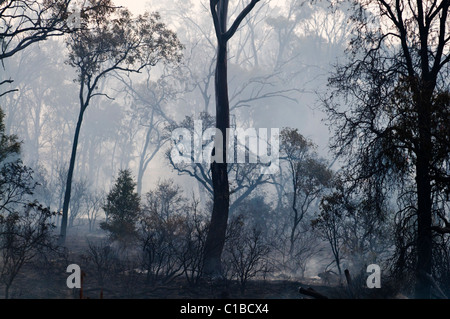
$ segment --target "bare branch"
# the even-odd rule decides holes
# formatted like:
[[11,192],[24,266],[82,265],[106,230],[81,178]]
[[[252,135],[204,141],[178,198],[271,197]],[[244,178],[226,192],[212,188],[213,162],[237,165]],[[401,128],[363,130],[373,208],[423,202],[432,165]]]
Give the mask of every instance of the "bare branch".
[[5,92],[0,94],[0,97],[2,97],[10,93],[16,92],[20,91],[17,89],[11,89],[13,90],[9,90]]
[[233,37],[243,20],[251,11],[260,0],[252,0],[250,4],[241,12],[234,22],[230,28],[224,35],[225,41],[227,41]]

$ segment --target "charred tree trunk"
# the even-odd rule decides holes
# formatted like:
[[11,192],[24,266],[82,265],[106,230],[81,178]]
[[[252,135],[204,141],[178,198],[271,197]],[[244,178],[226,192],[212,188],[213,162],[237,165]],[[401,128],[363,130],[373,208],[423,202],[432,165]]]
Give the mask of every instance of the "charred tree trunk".
[[71,192],[73,176],[77,151],[78,142],[82,124],[85,112],[89,104],[92,97],[92,92],[96,85],[97,81],[95,81],[93,87],[87,89],[87,94],[86,98],[84,97],[85,87],[84,88],[85,82],[83,79],[81,82],[79,94],[80,110],[72,147],[71,157],[68,170],[63,204],[63,208],[61,224],[59,243],[60,245],[64,246],[65,244],[67,232],[68,214],[69,207],[71,196]]
[[71,195],[71,189],[77,151],[78,142],[85,110],[86,109],[83,105],[80,110],[79,116],[76,128],[73,142],[72,149],[71,157],[68,171],[64,198],[61,225],[59,243],[61,245],[65,245],[66,236],[67,234],[68,214],[69,206]]
[[229,200],[230,194],[226,158],[227,160],[227,145],[228,141],[227,130],[230,126],[230,114],[228,90],[227,63],[227,47],[228,41],[232,38],[243,19],[247,16],[259,0],[252,0],[250,4],[240,13],[229,30],[227,30],[228,8],[229,0],[210,0],[210,7],[217,39],[218,43],[215,77],[216,117],[216,129],[222,133],[222,138],[215,137],[215,147],[212,155],[211,168],[213,188],[213,200],[214,200],[209,231],[205,242],[204,255],[204,275],[214,278],[222,276],[221,257],[225,241],[225,237],[227,228],[229,211]]
[[[222,271],[221,266],[221,256],[225,241],[229,210],[229,185],[226,159],[227,131],[230,125],[228,87],[227,66],[227,41],[220,39],[218,45],[218,49],[215,79],[216,105],[216,128],[222,133],[223,139],[221,146],[217,137],[214,152],[214,158],[211,165],[211,171],[213,187],[213,209],[211,219],[210,227],[205,244],[204,265],[204,271],[207,276],[221,276]],[[217,11],[221,30],[225,30],[226,26],[228,1],[222,1]]]
[[431,125],[431,94],[426,94],[430,96],[419,102],[418,113],[419,137],[419,142],[417,154],[416,173],[417,201],[418,208],[417,213],[417,252],[416,285],[415,290],[416,298],[427,299],[431,298],[431,284],[427,278],[432,272],[432,194],[430,170],[432,150]]

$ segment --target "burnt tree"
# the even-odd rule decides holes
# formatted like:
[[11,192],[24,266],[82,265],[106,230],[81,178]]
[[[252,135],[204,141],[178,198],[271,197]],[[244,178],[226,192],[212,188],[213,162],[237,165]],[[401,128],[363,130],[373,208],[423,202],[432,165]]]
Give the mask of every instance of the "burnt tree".
[[230,193],[226,159],[227,157],[227,129],[230,128],[230,110],[228,90],[227,61],[228,63],[227,47],[228,41],[233,37],[243,20],[252,10],[260,0],[252,0],[242,11],[237,17],[229,29],[227,27],[229,0],[210,0],[210,8],[213,19],[215,31],[217,39],[217,57],[215,75],[216,121],[216,129],[222,133],[222,140],[216,136],[215,141],[215,147],[212,156],[211,165],[212,181],[214,194],[213,197],[213,209],[211,219],[210,227],[205,244],[204,257],[204,275],[212,277],[221,277],[221,257],[224,245],[228,220]]
[[[389,193],[389,186],[395,185],[401,192],[408,183],[415,188],[412,209],[417,220],[415,245],[416,251],[416,298],[430,298],[432,286],[428,278],[433,272],[433,230],[444,230],[433,225],[440,218],[434,218],[433,197],[448,191],[449,175],[447,165],[449,160],[448,127],[449,109],[448,70],[450,59],[449,9],[450,1],[356,0],[354,4],[354,36],[349,46],[351,60],[348,64],[338,67],[335,75],[330,79],[330,83],[335,89],[326,105],[336,130],[335,141],[332,146],[340,156],[345,156],[349,161],[348,167],[355,181],[379,198],[378,202]],[[347,109],[342,111],[344,104]]]

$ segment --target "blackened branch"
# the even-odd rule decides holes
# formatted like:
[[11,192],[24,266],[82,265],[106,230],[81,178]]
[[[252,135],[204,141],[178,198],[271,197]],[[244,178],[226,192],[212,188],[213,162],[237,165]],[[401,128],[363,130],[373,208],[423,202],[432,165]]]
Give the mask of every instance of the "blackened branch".
[[241,12],[234,22],[230,28],[224,35],[225,41],[227,41],[233,37],[243,20],[252,10],[255,6],[260,0],[252,0],[250,4]]

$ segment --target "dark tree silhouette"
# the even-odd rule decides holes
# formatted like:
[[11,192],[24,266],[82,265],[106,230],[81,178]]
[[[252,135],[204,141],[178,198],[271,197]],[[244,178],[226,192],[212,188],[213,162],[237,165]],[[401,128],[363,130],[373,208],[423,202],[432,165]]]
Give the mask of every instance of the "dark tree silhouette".
[[[431,289],[433,233],[433,194],[443,192],[449,181],[448,168],[449,154],[448,131],[449,102],[448,95],[448,73],[450,34],[449,29],[449,14],[450,1],[422,1],[384,0],[370,1],[354,1],[354,37],[350,43],[349,50],[351,60],[348,64],[338,67],[335,75],[330,78],[330,83],[335,89],[325,104],[337,133],[332,146],[337,153],[348,160],[348,166],[355,182],[382,200],[390,191],[389,185],[395,185],[400,188],[409,183],[415,184],[415,202],[413,206],[417,220],[416,239],[417,256],[415,293],[418,298],[429,298]],[[434,230],[445,231],[440,226]],[[343,103],[348,110],[341,109]]]
[[99,81],[114,72],[139,72],[146,67],[155,66],[159,61],[170,62],[180,61],[182,47],[175,34],[162,23],[159,14],[155,13],[151,14],[147,13],[134,19],[128,10],[113,7],[111,1],[103,0],[99,2],[92,1],[86,8],[81,11],[81,17],[82,27],[71,35],[67,41],[67,45],[70,51],[68,63],[77,70],[80,87],[79,96],[80,110],[72,147],[63,206],[63,213],[61,225],[60,243],[64,245],[66,236],[69,204],[79,136],[85,112],[93,98],[100,95],[107,96],[98,90]]
[[46,0],[42,1],[36,0],[5,0],[0,2],[0,19],[2,26],[0,33],[0,39],[2,39],[0,49],[0,60],[10,57],[34,43],[44,40],[54,36],[61,36],[70,30],[67,20],[71,13],[68,8],[72,0],[58,0],[54,1]]
[[[47,248],[54,248],[55,240],[53,233],[54,226],[50,221],[55,214],[48,209],[37,203],[29,203],[15,209],[7,214],[0,214],[0,255],[1,259],[0,268],[0,282],[5,285],[5,298],[9,299],[9,291],[15,279],[24,266],[32,261],[39,253]],[[20,195],[26,195],[25,191]],[[27,182],[32,182],[31,178]]]
[[[34,43],[45,40],[51,37],[61,36],[72,30],[68,25],[67,20],[71,14],[69,7],[71,0],[58,0],[54,1],[46,0],[42,1],[36,0],[5,0],[0,2],[0,25],[2,25],[0,32],[0,64],[3,60],[12,56],[18,52],[25,49]],[[0,85],[13,82],[13,79],[0,81]],[[15,89],[0,93],[1,96],[16,90]]]
[[288,167],[289,181],[292,186],[292,194],[291,207],[293,212],[290,236],[290,254],[293,253],[295,244],[301,234],[299,232],[300,225],[303,220],[315,201],[322,195],[324,191],[330,184],[332,173],[327,167],[325,161],[317,156],[314,151],[315,145],[300,134],[297,129],[286,128],[281,131],[281,159],[286,162]]
[[230,110],[228,90],[227,61],[228,62],[227,46],[228,42],[233,36],[244,19],[251,11],[260,0],[252,0],[237,17],[231,27],[227,28],[229,0],[210,0],[210,8],[213,19],[215,32],[217,39],[217,59],[215,75],[216,115],[216,128],[222,133],[223,139],[221,144],[216,136],[216,145],[213,152],[213,158],[211,166],[212,180],[214,193],[213,198],[213,208],[211,219],[210,227],[205,244],[204,257],[204,275],[214,277],[221,277],[221,257],[225,241],[226,231],[228,220],[230,193],[226,160],[227,156],[226,150],[228,138],[226,135],[227,129],[230,128]]
[[[272,183],[268,175],[261,174],[261,165],[256,163],[227,163],[227,170],[228,176],[231,181],[230,192],[230,196],[229,213],[232,214],[242,202],[261,186]],[[184,175],[192,177],[197,180],[212,200],[214,195],[211,167],[207,162],[196,163],[195,152],[188,154],[182,154],[191,161],[191,163],[177,162],[172,156],[171,150],[167,150],[166,156],[171,167],[180,175]],[[197,135],[195,124],[195,119],[191,116],[187,116],[184,120],[179,123],[173,123],[167,127],[167,131],[171,132],[179,128],[185,128]],[[204,112],[199,113],[199,119],[202,123],[202,132],[197,133],[204,134],[206,130],[214,127],[214,116]],[[202,148],[209,147],[210,141],[202,141]],[[237,153],[237,143],[235,143],[234,148],[235,153]]]
[[110,241],[118,241],[124,244],[136,239],[137,233],[136,225],[138,220],[140,209],[140,197],[135,191],[136,184],[133,180],[130,170],[121,170],[113,187],[107,196],[106,203],[103,208],[108,219],[100,225],[101,228],[109,232]]

